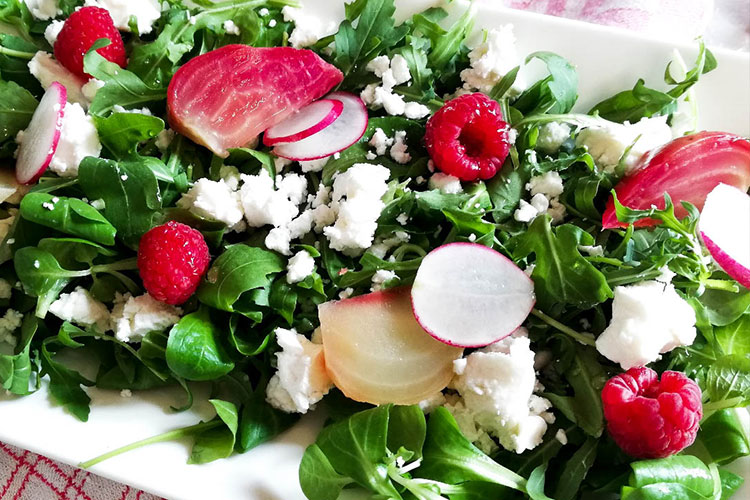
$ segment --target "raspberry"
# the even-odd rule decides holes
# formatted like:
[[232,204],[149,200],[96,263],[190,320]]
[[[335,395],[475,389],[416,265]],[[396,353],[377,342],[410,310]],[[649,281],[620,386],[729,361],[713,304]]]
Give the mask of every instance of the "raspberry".
[[171,221],[153,228],[142,236],[138,251],[138,267],[144,286],[150,295],[160,301],[175,305],[183,303],[194,293],[207,269],[210,261],[209,250],[201,233],[185,224]]
[[696,437],[702,415],[701,390],[697,384],[682,373],[673,371],[664,371],[660,382],[656,371],[645,367],[636,367],[612,378],[606,383],[602,391],[603,408],[608,430],[614,440],[623,451],[635,458],[661,458],[673,455],[693,443]]
[[501,167],[507,156],[510,148],[508,137],[509,126],[503,119],[499,104],[482,93],[472,93],[460,96],[448,102],[428,120],[425,133],[425,146],[436,167],[443,172],[454,176],[464,181],[484,180],[493,177]]
[[63,26],[54,45],[54,54],[56,59],[66,68],[73,73],[86,79],[92,78],[83,70],[83,60],[86,53],[98,39],[107,38],[111,42],[108,46],[98,49],[97,53],[106,59],[124,68],[127,63],[127,57],[122,37],[116,28],[108,11],[98,7],[84,7],[72,13]]

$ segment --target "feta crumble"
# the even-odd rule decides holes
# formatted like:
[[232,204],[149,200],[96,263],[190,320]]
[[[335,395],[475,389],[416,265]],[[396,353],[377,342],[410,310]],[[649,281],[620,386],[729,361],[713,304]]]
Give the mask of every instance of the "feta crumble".
[[407,152],[408,146],[405,141],[406,137],[406,132],[402,130],[396,132],[394,138],[394,142],[390,150],[390,155],[393,160],[400,164],[407,164],[411,159],[411,155]]
[[375,148],[375,153],[372,158],[367,159],[374,159],[378,156],[382,156],[386,154],[387,148],[392,146],[394,143],[394,139],[388,137],[385,133],[381,128],[376,128],[375,132],[368,143],[371,146]]
[[243,219],[243,209],[238,193],[231,188],[224,180],[212,181],[206,178],[202,178],[195,182],[188,192],[183,194],[176,204],[180,208],[186,209],[197,216],[222,222],[229,228],[235,228]]
[[137,297],[132,297],[129,293],[122,295],[118,293],[115,298],[114,306],[110,317],[112,329],[116,338],[125,342],[139,342],[148,333],[152,331],[160,331],[177,323],[182,313],[180,308],[161,302],[156,300],[147,293]]
[[301,250],[288,260],[286,281],[290,284],[300,282],[312,274],[315,268],[315,263],[313,257],[305,250]]
[[554,122],[550,122],[541,126],[539,130],[539,135],[536,144],[537,149],[544,153],[551,154],[556,153],[564,142],[570,137],[572,131],[570,126],[564,123]]
[[378,291],[382,289],[385,283],[391,280],[400,279],[394,271],[386,270],[381,269],[381,270],[376,271],[372,277],[372,282],[371,291]]
[[520,453],[534,448],[541,443],[548,424],[555,419],[548,411],[551,405],[547,400],[533,394],[538,385],[534,368],[534,353],[530,348],[530,342],[525,329],[520,328],[510,336],[472,353],[454,367],[456,373],[452,385],[460,395],[460,399],[448,403],[445,407],[455,416],[461,431],[481,449],[488,454],[497,448],[489,436],[494,436],[504,448]]
[[460,179],[451,175],[438,172],[434,174],[429,178],[428,187],[431,190],[438,189],[444,194],[457,194],[463,192],[463,188]]
[[72,293],[63,293],[49,306],[49,312],[61,319],[83,327],[95,327],[96,330],[103,333],[107,330],[110,315],[107,306],[97,300],[85,289],[79,286]]
[[159,1],[155,0],[86,0],[84,6],[93,6],[102,8],[108,11],[115,25],[119,30],[127,32],[131,31],[129,22],[131,17],[135,17],[139,34],[147,34],[152,32],[154,22],[161,17],[161,6]]
[[50,46],[54,47],[56,41],[58,36],[64,25],[64,21],[60,20],[53,20],[47,27],[44,32],[44,36]]
[[615,287],[612,305],[612,318],[609,325],[596,340],[596,348],[605,357],[620,364],[624,371],[637,366],[643,366],[658,359],[661,353],[665,353],[679,346],[691,345],[696,337],[696,316],[693,309],[676,291],[672,284],[658,281],[645,281],[632,285]]
[[261,227],[265,225],[271,225],[275,227],[280,227],[289,223],[299,212],[298,206],[307,195],[307,182],[305,178],[296,174],[288,174],[283,177],[277,175],[277,185],[278,189],[274,188],[274,181],[266,170],[262,170],[256,175],[241,175],[243,184],[240,190],[240,196],[247,223],[251,227]]
[[388,114],[394,116],[403,115],[411,119],[421,119],[430,114],[429,108],[417,102],[406,102],[403,97],[393,92],[393,88],[397,85],[405,84],[411,80],[411,76],[407,61],[402,55],[398,54],[391,59],[385,55],[379,56],[367,63],[366,70],[373,72],[381,81],[380,85],[375,83],[367,85],[360,94],[361,99],[372,109],[384,108]]
[[319,39],[323,38],[336,32],[338,28],[338,23],[331,20],[325,20],[317,16],[309,14],[308,9],[285,6],[281,11],[285,22],[293,22],[295,27],[288,40],[292,47],[297,48],[303,48],[317,43]]
[[[508,24],[492,29],[486,32],[485,40],[476,46],[469,52],[470,68],[461,71],[460,76],[463,83],[463,89],[467,91],[478,90],[488,94],[496,84],[511,70],[521,63],[516,50],[516,39],[513,32],[513,24]],[[520,73],[509,91],[510,95],[519,95],[524,86]]]
[[329,392],[333,385],[325,370],[323,355],[323,345],[312,342],[295,331],[277,328],[275,332],[278,345],[283,349],[276,353],[277,361],[277,371],[269,381],[266,391],[266,400],[273,407],[289,413],[306,413]]
[[38,51],[28,63],[29,72],[38,80],[43,89],[47,89],[54,82],[58,82],[67,88],[67,100],[72,103],[77,103],[87,107],[89,102],[82,90],[82,85],[86,82],[72,73],[53,58],[52,54],[42,51]]
[[223,27],[226,33],[230,35],[240,35],[241,32],[239,27],[231,20],[227,20],[223,23]]
[[559,173],[554,171],[550,171],[539,176],[535,176],[530,179],[529,183],[526,184],[526,188],[532,195],[541,194],[545,195],[549,199],[558,197],[562,194],[564,189],[562,179]]
[[57,0],[21,0],[27,7],[34,18],[44,21],[51,19],[60,15],[62,15],[62,11],[59,7]]
[[303,161],[298,162],[303,173],[312,172],[318,172],[322,171],[324,167],[330,159],[330,156],[326,156],[326,157],[315,160]]

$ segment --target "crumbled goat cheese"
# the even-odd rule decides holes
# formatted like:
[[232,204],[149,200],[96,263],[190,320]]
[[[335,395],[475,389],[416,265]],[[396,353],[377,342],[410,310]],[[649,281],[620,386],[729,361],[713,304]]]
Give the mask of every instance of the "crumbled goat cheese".
[[625,174],[630,173],[637,165],[639,159],[647,152],[652,151],[672,140],[672,132],[666,122],[667,116],[643,118],[638,122],[633,124],[626,122],[622,124],[602,120],[603,125],[590,127],[580,131],[576,139],[576,146],[585,146],[597,165],[603,168],[608,172],[613,172],[628,148],[632,147],[623,160],[626,169]]
[[[96,129],[90,116],[86,115],[82,107],[76,103],[66,103],[59,141],[49,165],[50,170],[62,177],[73,177],[77,176],[80,162],[87,156],[98,157],[101,151],[101,147]],[[19,143],[23,141],[23,134],[19,134],[16,139]]]
[[277,176],[277,189],[274,188],[274,181],[266,170],[261,170],[258,175],[242,175],[243,184],[240,190],[240,195],[247,222],[250,227],[261,227],[269,224],[275,227],[280,227],[289,223],[299,212],[299,205],[307,194],[307,182],[305,178],[296,174],[288,174],[283,177]]
[[351,297],[354,292],[353,288],[349,287],[339,292],[339,298],[343,300],[348,298]]
[[288,260],[287,273],[286,281],[291,284],[302,281],[313,273],[315,266],[314,258],[305,250],[301,250]]
[[532,177],[526,185],[526,189],[533,195],[540,193],[544,195],[549,199],[558,197],[562,194],[564,189],[562,179],[557,171],[551,171],[542,175]]
[[124,398],[131,398],[132,396],[132,391],[129,389],[124,389],[120,391],[120,396]]
[[411,159],[411,155],[407,152],[408,146],[405,141],[406,137],[406,132],[402,130],[395,133],[394,142],[390,150],[390,155],[393,160],[400,164],[408,163]]
[[585,253],[590,256],[600,257],[604,255],[604,251],[601,245],[593,246],[583,245],[579,245],[578,250]]
[[383,55],[375,58],[367,64],[366,69],[372,72],[381,79],[381,84],[368,84],[360,94],[362,100],[373,109],[384,108],[388,114],[395,116],[404,115],[411,119],[420,119],[431,113],[428,107],[416,102],[406,102],[403,97],[393,92],[394,86],[406,83],[412,79],[406,59],[400,55],[396,55],[391,59]]
[[400,279],[394,271],[386,270],[381,269],[381,270],[376,271],[372,277],[372,282],[371,291],[377,291],[382,289],[384,284],[389,281],[395,279]]
[[0,278],[0,299],[10,299],[12,292],[12,286],[7,280]]
[[17,339],[12,333],[22,325],[23,314],[15,310],[8,308],[0,319],[0,343],[4,342],[12,346],[17,345]]
[[67,88],[67,100],[72,103],[77,103],[87,107],[89,102],[82,91],[82,85],[86,82],[72,73],[64,67],[52,57],[52,54],[42,51],[38,51],[28,63],[29,72],[39,81],[41,86],[46,90],[53,82],[58,82]]
[[430,190],[438,189],[445,194],[457,194],[463,192],[463,188],[460,179],[451,175],[438,172],[429,177],[428,186]]
[[612,308],[612,318],[609,325],[596,340],[596,348],[605,357],[620,364],[624,371],[637,366],[643,366],[658,359],[660,354],[670,351],[676,347],[691,345],[696,337],[695,323],[696,317],[693,308],[679,296],[672,284],[656,281],[646,281],[632,285],[615,287]]
[[53,47],[61,30],[64,25],[64,21],[60,20],[53,20],[47,27],[44,32],[44,36],[47,41],[49,45]]
[[268,16],[270,12],[269,9],[268,9],[264,7],[259,10],[258,14],[262,17]]
[[[511,23],[487,31],[485,40],[469,52],[470,68],[464,70],[459,74],[464,83],[463,89],[467,91],[476,90],[487,93],[512,69],[521,63],[516,50],[516,41]],[[522,91],[524,86],[520,73],[509,91],[510,95],[517,95]]]
[[549,401],[533,394],[538,385],[534,368],[534,355],[525,329],[520,328],[510,336],[475,352],[464,358],[465,362],[457,364],[458,369],[452,385],[460,395],[460,400],[446,404],[446,409],[453,413],[462,432],[485,452],[492,452],[496,447],[488,435],[494,436],[504,448],[520,453],[533,448],[540,444],[548,425],[555,418],[547,411],[551,406]]
[[300,161],[299,164],[301,169],[303,173],[312,172],[320,172],[326,164],[330,158],[330,156],[326,156],[326,157],[315,160],[305,161]]
[[368,62],[365,68],[366,70],[374,73],[378,78],[382,78],[383,74],[390,69],[390,58],[386,55],[380,55]]
[[289,6],[285,6],[282,10],[285,22],[293,22],[295,26],[288,40],[292,47],[297,48],[303,48],[317,43],[319,39],[337,32],[338,23],[334,21],[330,20],[325,21],[317,16],[309,14],[304,8],[297,8]]
[[396,221],[401,225],[405,225],[408,223],[409,219],[409,215],[406,213],[402,213],[396,217]]
[[130,32],[130,18],[135,17],[139,34],[147,34],[152,31],[154,22],[160,18],[161,14],[161,3],[157,0],[86,0],[84,6],[93,6],[105,9],[110,13],[115,26],[121,31]]
[[553,225],[562,222],[566,214],[566,207],[556,199],[552,199],[550,202],[550,207],[547,211],[547,214],[551,217]]
[[[89,103],[93,101],[99,89],[100,89],[106,85],[106,82],[99,80],[95,78],[91,78],[88,82],[81,86],[81,93],[86,102],[80,102],[80,104],[88,106],[88,102]],[[78,102],[73,99],[72,100],[69,95],[69,101],[74,102]],[[160,135],[166,131],[161,131],[159,135]]]
[[62,11],[59,7],[58,0],[22,0],[26,5],[33,17],[40,20],[45,21],[53,18],[62,15]]
[[177,323],[182,313],[180,308],[161,302],[156,300],[147,293],[137,297],[133,297],[129,294],[122,295],[118,293],[115,298],[114,306],[110,317],[112,329],[117,339],[126,342],[138,342],[148,333],[152,331],[160,331]]
[[333,226],[325,227],[323,231],[330,243],[330,247],[349,256],[357,256],[372,245],[374,234],[377,228],[377,221],[385,204],[381,199],[387,191],[387,181],[390,175],[390,170],[380,165],[366,164],[355,164],[346,171],[338,175],[334,181],[332,199],[330,207],[336,214],[336,220]]
[[397,231],[389,238],[378,237],[368,251],[380,259],[385,259],[386,256],[391,249],[409,241],[410,235],[404,231]]
[[266,399],[271,406],[289,413],[306,413],[329,392],[333,385],[325,369],[323,355],[323,345],[312,342],[295,331],[278,328],[275,331],[277,342],[282,350],[276,353],[277,361],[277,371],[269,381],[266,391]]
[[166,152],[174,139],[175,135],[174,131],[170,129],[163,129],[157,134],[155,142],[156,147],[163,153]]
[[97,300],[85,289],[79,286],[72,293],[63,293],[49,306],[49,312],[61,319],[75,324],[80,326],[91,327],[95,327],[97,331],[104,333],[107,329],[110,315],[107,306]]
[[240,30],[238,26],[231,20],[227,20],[223,23],[223,27],[227,34],[232,35],[240,35]]
[[568,442],[568,440],[566,432],[562,429],[558,429],[555,435],[555,439],[563,445],[566,445]]
[[549,207],[549,199],[541,193],[533,195],[530,201],[531,206],[536,210],[538,214],[546,212]]
[[[372,137],[368,143],[371,146],[375,148],[375,154],[378,156],[382,156],[386,154],[387,148],[392,146],[394,143],[394,139],[388,137],[385,133],[381,128],[376,128],[375,132],[374,132]],[[374,157],[367,159],[376,159]]]
[[404,109],[404,116],[409,119],[418,120],[424,118],[430,114],[430,109],[426,106],[422,104],[415,102],[406,102]]
[[539,131],[539,135],[537,139],[536,146],[542,153],[552,154],[557,152],[561,146],[571,135],[571,130],[570,126],[564,123],[554,122],[549,122],[540,127]]
[[279,157],[274,157],[274,169],[277,174],[281,174],[287,166],[292,165],[293,161],[288,159]]
[[219,172],[219,176],[229,188],[233,191],[238,190],[241,179],[241,175],[237,167],[229,165],[221,165]]
[[141,108],[127,109],[120,105],[113,105],[113,112],[116,113],[142,114],[148,116],[153,116],[151,110],[145,107]]
[[180,208],[186,209],[197,216],[222,222],[230,229],[242,221],[244,215],[238,193],[232,190],[224,180],[212,181],[206,178],[202,178],[195,182],[188,192],[183,194],[176,204]]

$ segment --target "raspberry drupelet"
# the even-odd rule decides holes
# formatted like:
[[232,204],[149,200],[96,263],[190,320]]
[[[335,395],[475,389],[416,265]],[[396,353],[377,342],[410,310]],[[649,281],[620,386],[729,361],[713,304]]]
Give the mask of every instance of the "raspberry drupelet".
[[174,305],[182,304],[194,293],[207,269],[210,262],[209,250],[201,233],[185,224],[171,221],[153,228],[142,236],[138,251],[138,266],[141,278],[148,293],[157,300]]
[[662,458],[675,454],[693,443],[696,437],[702,415],[701,390],[697,384],[682,373],[674,371],[664,371],[660,381],[657,372],[647,367],[636,367],[612,378],[606,383],[602,391],[604,413],[609,433],[621,449],[629,455],[636,458]]
[[503,119],[499,104],[482,93],[472,93],[460,96],[448,102],[428,120],[425,132],[425,146],[436,167],[444,173],[452,175],[463,181],[487,180],[493,177],[501,168],[510,150],[510,145],[508,133],[510,127]]

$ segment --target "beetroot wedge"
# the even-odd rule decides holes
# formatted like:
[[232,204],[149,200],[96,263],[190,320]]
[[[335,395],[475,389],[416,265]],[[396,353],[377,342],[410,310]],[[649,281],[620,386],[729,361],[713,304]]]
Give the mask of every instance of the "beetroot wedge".
[[343,80],[343,74],[335,67],[327,63],[312,51],[285,47],[259,48],[242,45],[228,45],[194,58],[179,69],[170,82],[167,96],[169,124],[173,129],[211,150],[219,156],[226,157],[228,148],[245,146],[265,130],[288,117],[299,109],[326,94]]
[[[709,192],[721,183],[736,187],[746,192],[750,186],[750,143],[747,139],[733,134],[721,132],[700,132],[676,139],[656,151],[644,154],[638,169],[621,180],[615,187],[619,202],[624,206],[635,209],[648,209],[653,206],[664,209],[664,193],[669,193],[675,206],[675,213],[679,218],[688,215],[680,202],[687,200],[701,210]],[[617,220],[613,198],[609,199],[601,222],[605,229],[628,226]],[[635,223],[636,226],[650,226],[658,223],[651,219],[642,219]]]

